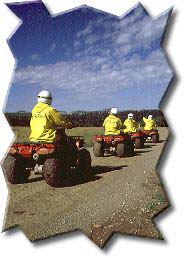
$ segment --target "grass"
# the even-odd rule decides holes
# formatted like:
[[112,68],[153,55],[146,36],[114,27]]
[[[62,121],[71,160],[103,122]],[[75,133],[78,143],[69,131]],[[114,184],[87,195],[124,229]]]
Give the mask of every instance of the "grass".
[[[92,139],[94,135],[98,134],[102,134],[104,133],[104,129],[101,127],[77,127],[70,130],[66,130],[67,135],[72,136],[81,136],[85,139],[86,145],[87,147],[91,147],[93,142]],[[30,131],[30,127],[12,127],[12,129],[14,133],[16,138],[15,141],[18,142],[28,142],[29,140]]]
[[86,145],[87,147],[91,147],[93,143],[93,139],[92,141],[94,135],[100,134],[104,134],[104,129],[101,127],[76,127],[78,128],[74,128],[70,130],[66,130],[68,131],[66,133],[71,136],[73,136],[77,135],[82,136],[85,140]]

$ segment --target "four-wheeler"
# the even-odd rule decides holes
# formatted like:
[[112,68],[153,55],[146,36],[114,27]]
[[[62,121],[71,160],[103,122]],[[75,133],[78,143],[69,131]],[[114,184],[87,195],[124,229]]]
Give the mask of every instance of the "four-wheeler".
[[[91,167],[91,157],[89,151],[84,148],[84,139],[79,136],[68,136],[62,133],[60,142],[54,143],[47,143],[43,142],[33,143],[14,143],[11,147],[3,165],[5,170],[6,175],[8,182],[15,184],[24,183],[28,181],[31,171],[35,171],[37,174],[41,174],[47,183],[49,185],[55,187],[61,185],[63,178],[69,174],[70,169],[75,167],[76,175],[83,176],[89,176]],[[103,157],[105,153],[109,153],[121,158],[122,157],[129,157],[134,155],[134,148],[143,148],[145,139],[151,139],[153,143],[159,142],[159,134],[158,130],[154,129],[152,130],[146,130],[135,132],[137,133],[114,135],[95,135],[93,138],[94,141],[93,150],[95,157]]]
[[65,178],[70,171],[71,168],[75,168],[75,173],[79,176],[89,176],[91,167],[91,158],[90,154],[84,147],[84,139],[78,136],[70,137],[66,136],[64,139],[57,143],[18,143],[14,143],[11,147],[7,156],[4,162],[4,168],[5,172],[8,182],[15,184],[26,183],[32,170],[42,175],[48,185],[55,187],[60,186],[62,182],[63,178]]
[[145,140],[150,140],[154,143],[158,143],[159,141],[159,133],[157,129],[153,129],[151,130],[143,130]]
[[140,149],[144,148],[144,143],[145,141],[144,134],[140,129],[139,131],[130,133],[129,134],[134,142],[134,145],[135,149]]
[[134,145],[133,141],[129,135],[127,134],[121,134],[119,135],[95,135],[93,139],[94,140],[93,151],[95,156],[98,157],[103,157],[105,153],[109,153],[117,156],[118,157],[124,157],[133,156],[134,154]]

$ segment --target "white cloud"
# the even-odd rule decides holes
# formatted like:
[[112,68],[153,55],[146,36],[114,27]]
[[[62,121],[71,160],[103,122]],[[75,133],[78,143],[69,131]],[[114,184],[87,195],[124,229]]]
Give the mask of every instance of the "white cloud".
[[136,40],[143,41],[151,42],[159,37],[162,37],[163,31],[164,33],[164,28],[165,28],[168,16],[166,15],[164,15],[159,18],[155,19],[152,19],[146,23],[142,27],[142,28],[136,36]]
[[37,54],[33,54],[31,57],[32,61],[39,61],[40,59],[39,55]]
[[104,96],[116,92],[125,88],[132,88],[132,89],[148,87],[160,87],[166,88],[171,76],[171,72],[161,51],[157,50],[152,53],[143,61],[138,55],[134,55],[131,59],[127,61],[123,60],[118,62],[114,62],[110,59],[98,57],[88,58],[84,58],[79,61],[64,61],[54,64],[35,66],[31,66],[16,71],[14,79],[14,83],[26,85],[37,85],[47,88],[57,87],[58,89],[67,90],[74,94],[78,94],[86,96],[99,94],[103,92]]
[[[139,54],[141,46],[144,50],[148,50],[154,40],[160,38],[166,23],[168,15],[164,15],[156,20],[150,19],[147,15],[143,15],[143,9],[139,8],[135,11],[133,16],[127,16],[121,20],[113,21],[106,19],[99,19],[89,22],[87,26],[81,31],[77,33],[74,42],[73,57],[68,61],[61,61],[54,64],[31,66],[17,70],[14,79],[14,83],[25,85],[38,85],[43,88],[55,88],[68,91],[72,94],[87,97],[103,94],[104,97],[124,89],[128,88],[132,90],[141,89],[143,90],[148,87],[152,88],[156,88],[160,91],[164,92],[172,76],[172,73],[161,50],[152,51],[144,60]],[[95,32],[94,28],[100,26],[103,32],[99,34]],[[56,45],[54,43],[50,49],[55,49]],[[131,53],[128,61],[126,55]],[[96,44],[99,40],[101,44]]]
[[[121,54],[127,55],[133,51],[137,51],[142,48],[146,50],[150,50],[154,41],[161,39],[168,17],[168,12],[162,15],[156,19],[152,19],[145,11],[141,5],[137,5],[139,6],[124,17],[120,19],[114,20],[116,19],[111,20],[112,17],[97,18],[97,19],[90,22],[88,24],[81,32],[77,33],[76,38],[74,45],[74,49],[78,51],[82,41],[83,47],[87,52],[87,54],[94,54],[89,47],[93,46],[95,50],[95,44],[98,42],[103,42],[104,46],[102,47],[118,50],[116,49],[121,48]],[[99,29],[102,33],[96,33]]]
[[85,44],[89,46],[90,45],[95,44],[99,39],[97,36],[93,35],[89,35],[85,40]]
[[81,38],[82,36],[86,36],[91,34],[93,29],[92,25],[90,24],[92,23],[89,23],[84,30],[80,31],[76,34],[76,38]]
[[127,33],[122,33],[118,35],[117,38],[116,43],[120,45],[123,44],[129,43],[130,41],[130,35]]
[[55,49],[57,45],[56,43],[53,43],[49,50],[49,52],[53,52]]

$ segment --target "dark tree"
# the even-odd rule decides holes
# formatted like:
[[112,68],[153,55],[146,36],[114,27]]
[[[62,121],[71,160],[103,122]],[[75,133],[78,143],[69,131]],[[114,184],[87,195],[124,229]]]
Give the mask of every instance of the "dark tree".
[[[62,112],[62,115],[68,120],[72,122],[75,127],[101,127],[105,118],[109,115],[107,111],[95,111],[87,112],[83,111],[83,112],[78,111],[80,112],[75,112],[67,114]],[[124,110],[126,111],[121,111],[117,114],[121,119],[123,122],[127,117],[128,113],[133,113],[136,121],[143,125],[143,121],[142,120],[143,116],[147,117],[150,114],[152,114],[157,124],[157,126],[166,127],[168,126],[167,122],[163,115],[163,113],[159,110],[139,110],[141,111],[133,110]],[[11,126],[29,126],[31,117],[31,113],[25,112],[13,112],[11,113],[5,113],[5,115],[8,121]]]

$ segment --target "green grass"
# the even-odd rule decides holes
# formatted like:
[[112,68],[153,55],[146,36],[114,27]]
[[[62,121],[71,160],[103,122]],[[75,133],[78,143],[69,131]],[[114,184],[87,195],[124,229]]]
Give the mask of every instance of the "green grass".
[[[104,129],[101,127],[77,127],[70,130],[66,130],[67,135],[72,136],[81,136],[85,139],[86,145],[87,147],[91,147],[93,142],[92,139],[94,135],[98,134],[102,134],[104,133]],[[29,140],[30,131],[30,127],[12,127],[12,129],[14,133],[16,138],[15,141],[18,142],[28,142]]]
[[15,141],[18,142],[27,142],[29,141],[30,129],[29,127],[11,127],[14,133],[16,138]]
[[104,134],[104,129],[100,127],[76,127],[78,128],[74,128],[70,130],[66,130],[68,131],[66,133],[71,136],[75,136],[77,135],[82,136],[85,140],[86,145],[87,147],[91,147],[93,143],[93,141],[92,140],[94,135],[99,134]]

